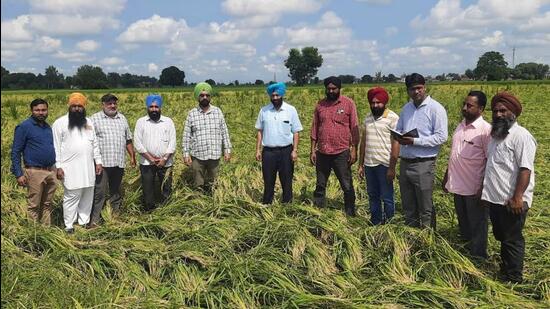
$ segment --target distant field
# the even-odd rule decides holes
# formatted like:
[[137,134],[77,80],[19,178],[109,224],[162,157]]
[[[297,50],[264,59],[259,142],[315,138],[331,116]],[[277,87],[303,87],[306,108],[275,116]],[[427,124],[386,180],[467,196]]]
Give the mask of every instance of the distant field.
[[[144,98],[150,92],[161,93],[165,100],[162,113],[174,119],[178,135],[173,196],[167,204],[147,216],[140,213],[139,169],[128,168],[124,179],[125,199],[122,216],[114,218],[108,208],[104,211],[105,226],[91,231],[80,228],[70,237],[63,232],[61,212],[62,187],[56,193],[55,227],[46,228],[29,223],[25,218],[26,203],[24,190],[18,187],[9,170],[14,127],[29,115],[28,105],[33,98],[42,97],[50,103],[49,123],[67,112],[67,90],[45,91],[3,91],[1,95],[2,156],[1,261],[1,303],[6,308],[41,307],[45,308],[94,307],[154,308],[203,307],[255,308],[259,307],[354,308],[368,305],[395,307],[510,307],[537,308],[550,307],[550,101],[550,82],[510,83],[449,83],[428,85],[428,92],[446,107],[449,119],[449,134],[453,132],[460,119],[461,102],[470,89],[484,90],[490,99],[497,91],[507,90],[517,95],[525,106],[519,122],[533,134],[538,143],[535,166],[536,180],[534,201],[524,230],[526,241],[525,283],[520,285],[503,284],[496,280],[499,258],[499,246],[490,233],[489,258],[485,263],[472,263],[457,236],[457,225],[451,196],[442,193],[440,184],[446,165],[451,142],[446,143],[437,162],[436,188],[434,200],[437,209],[438,231],[434,233],[404,227],[398,185],[396,181],[397,216],[391,224],[380,227],[368,226],[368,203],[365,186],[356,176],[357,165],[353,165],[358,201],[358,218],[348,218],[343,215],[342,195],[335,177],[331,178],[327,194],[331,208],[319,210],[310,203],[315,185],[315,170],[309,163],[309,132],[315,102],[325,95],[322,86],[289,87],[285,100],[297,107],[304,129],[300,139],[299,160],[295,168],[294,192],[295,200],[293,205],[265,207],[259,204],[263,188],[260,165],[255,159],[255,120],[261,106],[269,102],[264,87],[218,87],[212,103],[222,109],[225,114],[234,148],[232,163],[222,165],[214,197],[206,197],[189,188],[189,174],[181,159],[181,137],[187,111],[196,105],[189,88],[167,89],[111,89],[119,98],[119,109],[128,117],[132,129],[137,119],[145,114]],[[366,95],[369,85],[345,85],[341,93],[355,99],[361,123],[368,110]],[[387,85],[391,100],[390,108],[398,113],[408,96],[402,83]],[[87,107],[88,115],[100,110],[100,98],[107,90],[84,90],[90,101]],[[490,110],[484,117],[490,120]]]

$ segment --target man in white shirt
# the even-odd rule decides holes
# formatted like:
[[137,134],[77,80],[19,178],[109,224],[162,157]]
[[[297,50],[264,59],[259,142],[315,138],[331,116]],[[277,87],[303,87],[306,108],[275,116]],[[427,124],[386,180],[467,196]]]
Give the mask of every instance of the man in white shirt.
[[73,225],[77,220],[80,225],[88,224],[92,207],[95,179],[102,171],[102,160],[92,121],[86,117],[85,107],[88,99],[81,93],[73,93],[68,97],[69,113],[57,119],[52,126],[56,158],[57,178],[64,183],[63,214],[66,233],[74,233]]
[[525,252],[525,241],[522,233],[528,210],[532,203],[534,184],[534,162],[537,143],[532,135],[515,121],[522,111],[522,106],[518,99],[510,93],[502,92],[494,96],[491,102],[491,106],[493,118],[491,134],[492,138],[488,146],[485,174],[481,199],[487,203],[490,208],[490,216],[493,227],[493,233],[496,239],[501,242],[501,262],[500,269],[502,280],[518,283],[522,282],[523,263]]
[[151,94],[146,99],[146,103],[148,115],[140,118],[136,124],[134,135],[134,145],[135,149],[140,155],[139,159],[143,194],[144,210],[149,211],[155,208],[158,201],[163,202],[170,197],[172,186],[172,173],[173,157],[176,147],[176,131],[172,119],[161,115],[161,110],[163,102],[161,95]]

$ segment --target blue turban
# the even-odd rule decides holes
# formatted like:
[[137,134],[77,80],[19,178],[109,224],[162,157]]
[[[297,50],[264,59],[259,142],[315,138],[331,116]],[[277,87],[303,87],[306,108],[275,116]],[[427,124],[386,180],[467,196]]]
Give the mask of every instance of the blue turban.
[[147,96],[146,101],[146,105],[148,109],[154,102],[156,102],[159,108],[161,108],[163,103],[163,100],[161,95],[155,94],[151,94]]
[[271,95],[274,93],[272,92],[277,92],[282,98],[285,94],[286,90],[286,86],[284,83],[280,82],[269,85],[267,88],[267,93],[271,98]]

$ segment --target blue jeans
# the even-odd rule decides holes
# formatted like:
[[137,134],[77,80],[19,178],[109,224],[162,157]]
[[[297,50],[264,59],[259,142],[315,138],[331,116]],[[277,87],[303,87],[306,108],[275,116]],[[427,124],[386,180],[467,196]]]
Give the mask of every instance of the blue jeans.
[[[393,182],[389,183],[386,178],[388,167],[381,165],[373,167],[364,166],[365,174],[367,182],[367,190],[371,215],[371,222],[376,225],[385,223],[391,219],[394,215],[395,210]],[[382,200],[384,204],[384,210],[382,213]]]

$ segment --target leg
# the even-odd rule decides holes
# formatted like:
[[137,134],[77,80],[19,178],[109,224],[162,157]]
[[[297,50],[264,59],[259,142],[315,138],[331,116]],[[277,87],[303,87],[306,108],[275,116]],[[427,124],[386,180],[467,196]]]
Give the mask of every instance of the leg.
[[108,175],[110,199],[110,204],[112,209],[114,213],[118,213],[120,210],[122,202],[121,186],[124,173],[124,169],[117,167],[109,167],[108,170]]
[[94,196],[91,215],[90,219],[90,223],[97,224],[101,221],[101,213],[106,201],[107,188],[109,181],[109,168],[104,168],[103,172],[99,175],[96,175],[94,190]]
[[472,237],[471,233],[471,229],[468,218],[468,210],[466,201],[467,197],[462,195],[454,194],[454,204],[457,216],[459,227],[460,234],[461,238],[465,241],[470,241]]
[[293,180],[294,162],[292,160],[291,155],[293,147],[291,146],[281,150],[281,156],[279,170],[279,177],[282,189],[282,203],[290,203],[293,198],[293,190],[292,186]]
[[316,166],[316,187],[313,196],[313,201],[316,206],[321,207],[325,207],[325,201],[326,187],[328,179],[330,175],[332,162],[333,158],[329,155],[324,155],[317,151],[316,159],[317,157]]
[[198,189],[204,186],[205,180],[204,181],[205,175],[205,164],[200,160],[196,158],[192,157],[192,161],[191,168],[193,176],[194,182],[194,186],[197,190]]
[[364,169],[365,173],[370,212],[371,212],[371,224],[377,225],[382,223],[382,214],[380,194],[381,188],[377,174],[376,167],[371,167],[365,166]]
[[394,193],[393,182],[388,182],[386,176],[388,167],[380,164],[377,168],[377,172],[378,182],[380,186],[381,197],[384,204],[384,217],[382,221],[383,223],[387,223],[389,221],[393,218],[395,211]]
[[63,216],[66,230],[73,228],[73,224],[77,219],[77,211],[80,200],[82,193],[82,189],[69,190],[66,188],[64,189],[63,206]]
[[355,193],[353,185],[352,177],[351,168],[348,162],[350,155],[349,149],[337,155],[333,165],[335,173],[339,181],[342,190],[344,194],[344,198],[345,210],[346,214],[351,216],[355,216]]
[[280,153],[276,150],[268,150],[264,148],[262,151],[262,174],[264,182],[264,189],[262,201],[262,204],[271,204],[273,200],[274,194],[274,190],[279,160],[278,155]]
[[212,193],[212,189],[219,170],[219,159],[217,160],[208,160],[206,166],[206,174],[204,188],[207,193],[210,194]]
[[470,241],[469,246],[471,255],[482,258],[487,258],[487,242],[488,224],[487,220],[488,216],[488,208],[481,205],[479,196],[466,196],[465,200],[468,225],[469,225]]
[[154,180],[155,176],[154,171],[152,166],[146,165],[140,165],[141,178],[143,197],[144,209],[145,211],[152,210],[155,204],[154,185]]
[[27,214],[29,218],[35,222],[39,222],[41,211],[41,200],[43,193],[43,184],[42,186],[43,178],[41,175],[40,170],[25,169],[25,175],[27,179],[27,195],[28,207]]
[[435,173],[435,160],[431,161],[421,162],[417,163],[418,183],[415,184],[418,209],[421,227],[430,227],[435,230],[435,213],[433,203],[433,188]]
[[87,187],[81,189],[82,192],[80,200],[77,208],[78,222],[81,225],[89,224],[93,201],[94,197],[94,187]]
[[49,171],[47,177],[45,178],[43,186],[44,186],[41,202],[42,204],[42,213],[41,222],[46,225],[49,226],[51,223],[52,201],[57,187],[57,182],[56,175],[55,171]]
[[170,197],[172,188],[172,168],[170,167],[165,167],[157,170],[158,179],[161,187],[160,189],[161,195],[161,202],[163,203]]
[[400,175],[399,179],[401,198],[403,211],[405,219],[405,224],[409,226],[416,227],[420,226],[418,218],[419,215],[417,210],[418,208],[416,200],[416,192],[414,186],[414,184],[411,180],[412,168],[410,164],[401,159],[400,170]]

